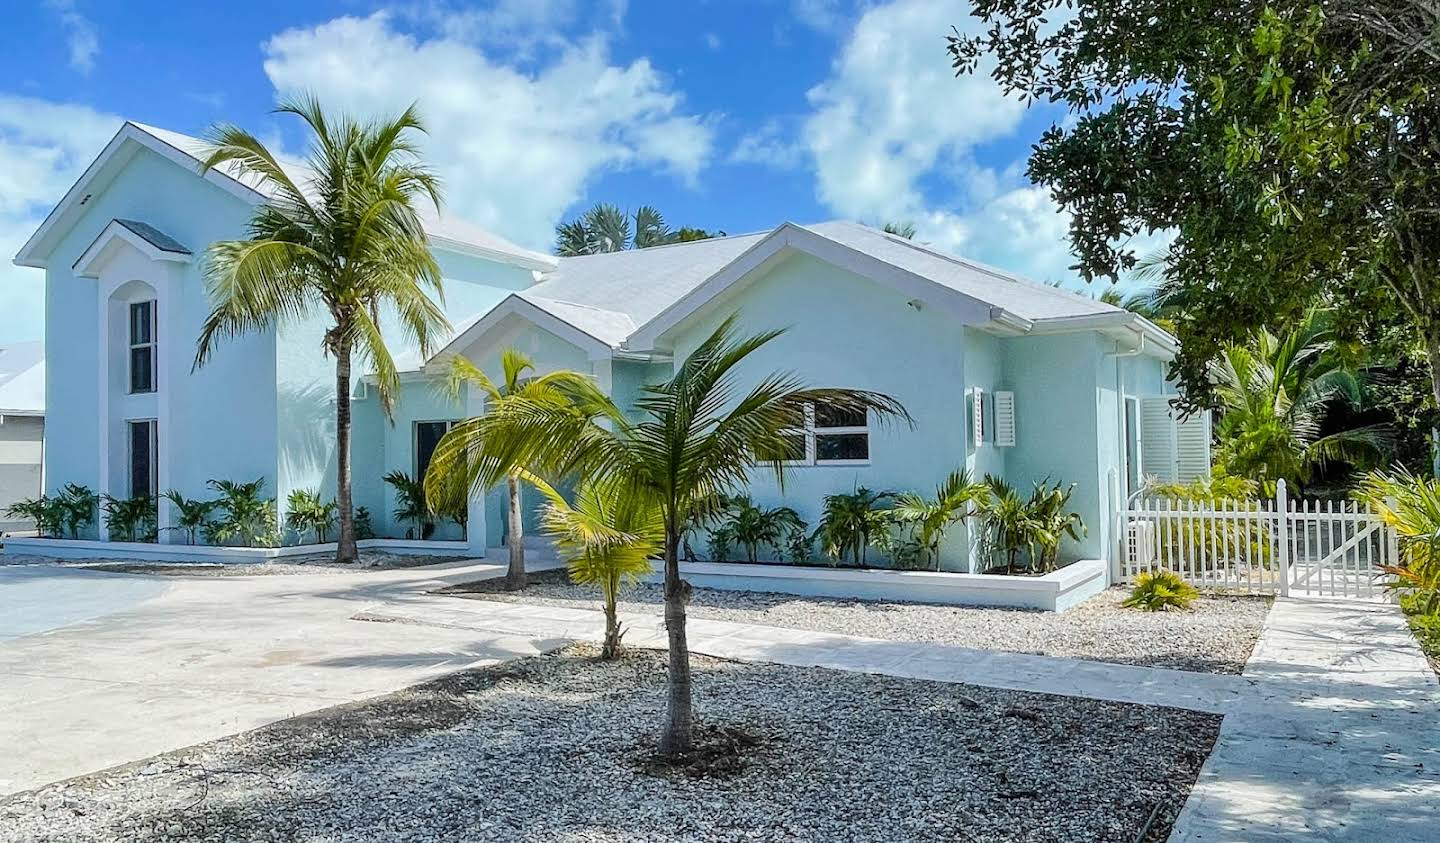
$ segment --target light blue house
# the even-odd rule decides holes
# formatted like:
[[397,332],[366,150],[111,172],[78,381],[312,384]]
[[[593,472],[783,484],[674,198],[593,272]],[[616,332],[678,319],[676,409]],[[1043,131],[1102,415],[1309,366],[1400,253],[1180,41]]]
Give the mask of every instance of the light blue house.
[[[745,364],[757,376],[780,368],[818,385],[879,390],[898,398],[916,418],[913,428],[816,414],[801,432],[805,456],[791,467],[783,495],[766,473],[757,473],[751,493],[762,504],[785,502],[814,523],[825,494],[855,488],[929,491],[956,466],[1004,477],[1023,488],[1044,478],[1077,484],[1073,504],[1089,528],[1085,538],[1062,553],[1068,559],[1109,557],[1113,512],[1144,475],[1190,477],[1208,468],[1207,425],[1171,419],[1165,365],[1176,351],[1174,338],[1139,316],[1083,296],[1039,284],[854,223],[782,224],[771,231],[606,255],[563,259],[527,250],[461,221],[445,217],[425,221],[445,278],[445,310],[456,331],[429,360],[403,350],[403,387],[393,418],[386,418],[366,382],[355,390],[354,500],[372,513],[380,534],[403,539],[410,526],[393,522],[394,494],[380,478],[392,469],[418,475],[447,424],[484,409],[475,395],[453,401],[440,389],[448,358],[459,354],[494,372],[501,349],[517,346],[546,370],[568,368],[589,373],[624,405],[646,383],[662,379],[727,315],[738,312],[742,330],[789,329]],[[267,491],[282,501],[295,488],[333,493],[333,363],[321,354],[319,324],[289,324],[224,343],[205,368],[191,371],[196,337],[209,310],[199,264],[210,241],[242,237],[247,218],[266,197],[224,172],[199,173],[200,140],[127,123],[19,252],[16,263],[46,269],[48,407],[45,479],[51,489],[72,481],[121,497],[173,488],[203,497],[208,478],[267,479]],[[472,502],[467,531],[443,525],[427,546],[476,554],[505,543],[500,496]],[[964,570],[975,564],[961,536],[947,554],[946,568]],[[173,517],[162,501],[161,528]]]

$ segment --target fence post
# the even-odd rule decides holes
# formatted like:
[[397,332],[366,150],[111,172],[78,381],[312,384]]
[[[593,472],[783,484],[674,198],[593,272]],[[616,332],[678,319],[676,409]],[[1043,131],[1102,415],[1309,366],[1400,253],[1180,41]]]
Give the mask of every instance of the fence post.
[[1280,582],[1280,596],[1289,597],[1290,579],[1291,550],[1289,542],[1289,516],[1287,487],[1284,479],[1279,479],[1276,486],[1276,522],[1277,552]]

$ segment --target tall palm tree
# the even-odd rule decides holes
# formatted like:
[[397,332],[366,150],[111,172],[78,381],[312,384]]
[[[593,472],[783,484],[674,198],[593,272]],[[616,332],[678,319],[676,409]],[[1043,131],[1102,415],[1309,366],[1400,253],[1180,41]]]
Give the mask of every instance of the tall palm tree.
[[[450,389],[455,396],[466,383],[479,387],[487,399],[487,413],[494,413],[509,402],[518,401],[551,408],[566,408],[575,397],[595,393],[591,378],[579,373],[562,370],[539,376],[527,375],[536,368],[531,358],[516,349],[506,349],[501,353],[502,381],[498,384],[467,359],[457,356],[452,362]],[[520,590],[526,586],[523,515],[521,483],[529,480],[544,492],[547,487],[539,485],[524,463],[517,463],[504,476],[507,487],[507,540],[509,563],[504,585],[507,590]],[[462,500],[467,491],[466,485],[458,482],[454,471],[436,469],[438,460],[433,459],[424,479],[427,500],[434,502]],[[445,437],[469,438],[480,435],[483,419],[477,418],[457,423]]]
[[640,249],[677,242],[708,238],[713,235],[701,229],[685,228],[678,231],[671,229],[659,211],[651,206],[641,206],[633,215],[629,215],[617,206],[609,203],[598,203],[574,220],[557,226],[556,250],[560,256],[575,256],[615,252],[631,249]]
[[336,364],[336,458],[339,519],[338,562],[354,562],[358,559],[353,522],[350,449],[352,364],[357,361],[372,367],[383,406],[388,415],[400,380],[382,332],[381,311],[393,311],[402,332],[426,355],[450,326],[430,292],[443,299],[440,273],[416,210],[420,202],[440,206],[439,181],[420,163],[411,135],[424,129],[413,105],[392,119],[364,124],[346,116],[331,119],[313,96],[283,102],[276,111],[301,117],[313,135],[302,172],[289,173],[259,139],[238,127],[220,124],[208,133],[212,148],[202,168],[232,165],[269,197],[250,220],[247,239],[215,242],[207,251],[205,270],[207,292],[215,305],[199,336],[194,366],[203,366],[222,339],[322,314],[330,320],[321,345]]
[[1335,351],[1327,312],[1316,309],[1291,331],[1278,336],[1264,329],[1255,332],[1248,343],[1228,345],[1214,368],[1222,414],[1215,428],[1220,443],[1216,457],[1227,473],[1267,482],[1283,479],[1297,488],[1310,479],[1315,469],[1334,459],[1362,463],[1382,456],[1390,438],[1385,425],[1372,425],[1325,434],[1321,428],[1328,407],[1339,401],[1358,408],[1363,400],[1360,378]]
[[[733,315],[681,362],[669,382],[645,387],[635,403],[639,418],[633,420],[592,384],[565,403],[518,396],[454,430],[437,447],[431,472],[465,472],[471,489],[487,488],[522,465],[555,476],[579,475],[583,482],[610,489],[625,500],[658,508],[664,525],[664,614],[669,642],[667,718],[659,749],[666,756],[684,755],[692,748],[693,710],[685,613],[691,587],[679,577],[679,547],[684,531],[699,510],[713,507],[721,495],[743,489],[757,463],[756,454],[784,454],[788,448],[787,432],[803,424],[806,406],[827,405],[849,413],[874,413],[878,420],[908,416],[899,402],[883,394],[859,390],[806,388],[793,375],[772,373],[744,389],[736,369],[749,356],[781,335],[778,330],[737,339]],[[767,463],[780,483],[786,475],[783,461]]]

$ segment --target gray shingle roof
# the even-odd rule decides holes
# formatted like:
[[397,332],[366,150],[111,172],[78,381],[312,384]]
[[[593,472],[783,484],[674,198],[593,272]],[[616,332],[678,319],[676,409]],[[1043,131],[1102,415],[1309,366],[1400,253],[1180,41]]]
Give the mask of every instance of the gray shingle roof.
[[146,223],[133,220],[116,218],[114,221],[145,240],[162,251],[178,254],[192,254],[190,250],[178,241]]

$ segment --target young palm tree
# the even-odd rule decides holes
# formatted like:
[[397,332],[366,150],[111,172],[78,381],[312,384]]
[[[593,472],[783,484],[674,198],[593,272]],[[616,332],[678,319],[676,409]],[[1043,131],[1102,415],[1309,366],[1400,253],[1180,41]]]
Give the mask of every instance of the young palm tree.
[[339,527],[337,562],[358,560],[353,523],[350,450],[352,365],[357,361],[372,367],[383,407],[388,414],[400,379],[381,330],[381,312],[393,312],[401,329],[426,356],[449,325],[429,291],[442,298],[441,277],[416,209],[421,201],[440,207],[438,180],[420,164],[410,134],[424,130],[413,106],[392,119],[371,123],[327,116],[315,99],[307,97],[282,104],[276,111],[300,116],[313,134],[303,171],[289,172],[255,136],[234,126],[218,126],[208,135],[213,148],[203,168],[231,165],[270,198],[251,218],[247,239],[215,242],[208,250],[205,268],[207,291],[215,306],[199,336],[194,366],[203,366],[222,339],[320,315],[329,318],[322,348],[336,363],[336,450]]
[[1248,344],[1228,346],[1215,368],[1222,414],[1215,428],[1220,442],[1216,458],[1226,473],[1271,482],[1282,478],[1298,490],[1316,468],[1335,458],[1360,463],[1381,456],[1390,438],[1384,425],[1374,425],[1322,435],[1321,427],[1327,407],[1336,401],[1359,407],[1363,399],[1359,376],[1332,352],[1333,344],[1326,312],[1314,310],[1299,326],[1279,337],[1266,330],[1257,331]]
[[890,513],[880,506],[887,499],[893,497],[893,492],[885,491],[875,492],[863,486],[850,493],[838,493],[824,496],[821,520],[816,532],[822,551],[836,564],[849,555],[855,566],[861,567],[865,564],[867,551],[875,534],[884,530]]
[[964,467],[954,470],[937,488],[934,497],[928,499],[918,493],[905,493],[897,496],[889,515],[896,521],[910,526],[930,562],[938,572],[940,563],[940,544],[950,527],[974,514],[988,500],[989,488],[984,483],[973,481]]
[[577,490],[573,507],[546,485],[537,484],[551,500],[543,513],[543,530],[553,538],[562,557],[566,559],[572,582],[600,587],[603,596],[606,630],[601,653],[601,659],[613,659],[620,653],[623,630],[618,619],[618,598],[621,587],[651,572],[651,557],[660,554],[664,544],[664,523],[659,510],[641,498],[631,497],[614,485],[584,483]]
[[[533,359],[514,349],[505,349],[501,356],[503,379],[498,385],[468,359],[457,357],[451,363],[450,392],[457,397],[465,383],[479,388],[487,398],[487,412],[492,413],[514,400],[552,408],[563,408],[570,405],[573,398],[594,392],[593,381],[586,375],[563,370],[540,376],[528,375],[535,370]],[[531,467],[518,463],[504,478],[507,485],[507,543],[509,562],[505,583],[506,590],[522,590],[526,584],[523,517],[521,489]],[[464,485],[456,482],[455,471],[435,471],[436,461],[433,460],[424,480],[427,499],[433,502],[462,499],[466,491]],[[454,426],[446,437],[472,438],[483,425],[480,419],[471,419]]]
[[[693,709],[686,615],[690,586],[679,577],[679,547],[684,531],[697,510],[713,507],[719,496],[743,488],[757,464],[756,454],[783,454],[788,448],[787,432],[803,424],[806,405],[829,405],[847,413],[874,413],[878,420],[909,416],[898,402],[884,394],[848,389],[808,389],[790,374],[770,374],[743,391],[736,368],[742,361],[780,335],[779,330],[736,339],[732,315],[681,364],[668,382],[645,387],[635,403],[640,419],[633,420],[588,381],[568,401],[556,402],[517,396],[451,431],[437,447],[431,472],[466,472],[470,489],[486,489],[522,465],[552,476],[580,475],[585,481],[609,488],[633,505],[658,508],[664,525],[664,614],[669,643],[667,720],[660,744],[662,755],[682,755],[692,748]],[[783,484],[785,467],[779,461],[768,464]]]

